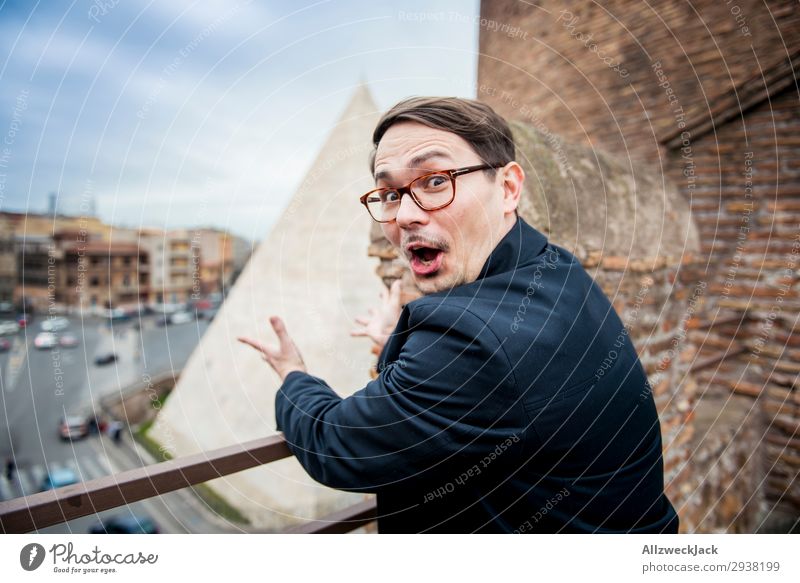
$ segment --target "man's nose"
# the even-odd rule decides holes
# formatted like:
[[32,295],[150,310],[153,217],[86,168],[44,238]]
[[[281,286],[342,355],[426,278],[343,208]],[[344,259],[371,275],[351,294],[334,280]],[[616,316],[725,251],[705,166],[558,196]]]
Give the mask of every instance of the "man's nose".
[[412,198],[411,194],[404,194],[401,199],[396,218],[397,225],[402,228],[407,228],[416,223],[427,223],[429,219],[429,213],[418,206]]

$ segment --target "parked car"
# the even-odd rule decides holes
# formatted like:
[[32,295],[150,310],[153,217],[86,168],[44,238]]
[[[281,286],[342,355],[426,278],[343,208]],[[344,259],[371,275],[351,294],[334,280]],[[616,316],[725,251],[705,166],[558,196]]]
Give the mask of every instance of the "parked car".
[[40,486],[40,491],[45,491],[58,488],[77,483],[80,481],[74,471],[68,468],[67,468],[50,471],[44,478]]
[[8,339],[4,338],[0,338],[0,353],[9,351],[11,349],[12,343]]
[[13,335],[17,333],[20,329],[19,324],[15,321],[10,321],[6,321],[0,322],[0,336],[5,335]]
[[198,311],[207,310],[213,307],[211,301],[207,299],[199,299],[190,304],[190,308]]
[[194,320],[194,315],[189,312],[181,311],[182,312],[177,312],[170,315],[169,318],[171,324],[182,324],[190,322]]
[[58,316],[60,317],[51,317],[46,319],[41,322],[40,327],[43,331],[60,332],[68,329],[70,325],[70,321],[65,317]]
[[34,346],[38,349],[47,349],[55,347],[58,345],[58,337],[54,333],[50,332],[41,332],[34,338]]
[[14,310],[14,304],[10,302],[0,302],[0,313],[12,313]]
[[52,332],[57,332],[68,329],[70,323],[69,320],[63,317],[56,317],[54,318],[49,318],[44,320],[40,325],[41,331]]
[[61,419],[59,426],[59,435],[64,440],[71,440],[83,438],[89,434],[89,428],[86,419],[73,415]]
[[151,518],[143,514],[126,514],[124,515],[116,515],[103,519],[89,527],[88,533],[92,534],[159,534],[158,528]]
[[79,339],[75,335],[70,333],[66,333],[59,337],[59,345],[62,347],[69,348],[76,347],[79,343]]
[[163,314],[170,314],[181,310],[184,307],[180,304],[176,303],[159,303],[161,304],[156,304],[151,307],[151,311],[154,313]]
[[112,351],[98,353],[95,357],[94,360],[95,365],[101,366],[113,363],[117,361],[118,357],[116,353]]
[[127,311],[121,308],[117,308],[113,309],[109,309],[106,314],[109,321],[114,323],[127,321],[131,319],[131,314]]

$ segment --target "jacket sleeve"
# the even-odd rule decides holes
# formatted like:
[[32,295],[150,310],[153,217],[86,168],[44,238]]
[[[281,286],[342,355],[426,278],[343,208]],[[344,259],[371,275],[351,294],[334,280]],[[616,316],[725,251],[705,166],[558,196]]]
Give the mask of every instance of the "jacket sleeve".
[[310,475],[319,482],[338,489],[371,492],[422,472],[467,448],[472,455],[490,451],[512,432],[524,430],[513,389],[513,373],[499,340],[478,316],[459,308],[423,304],[414,308],[409,317],[409,333],[397,361],[386,366],[377,378],[349,397],[342,399],[320,378],[298,371],[290,373],[276,395],[276,417],[279,430],[283,431],[290,449]]

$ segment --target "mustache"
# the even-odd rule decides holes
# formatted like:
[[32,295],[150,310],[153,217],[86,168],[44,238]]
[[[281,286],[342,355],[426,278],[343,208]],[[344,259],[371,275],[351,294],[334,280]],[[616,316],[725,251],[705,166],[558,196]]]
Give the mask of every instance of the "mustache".
[[449,250],[449,243],[444,239],[437,237],[429,237],[418,234],[411,234],[401,244],[401,248],[404,249],[410,244],[415,243],[419,243],[431,247],[439,249],[445,252]]

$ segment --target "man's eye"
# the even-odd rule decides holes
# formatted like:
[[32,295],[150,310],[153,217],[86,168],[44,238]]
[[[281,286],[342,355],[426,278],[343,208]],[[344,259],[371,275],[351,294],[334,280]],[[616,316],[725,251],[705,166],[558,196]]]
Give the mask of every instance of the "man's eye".
[[437,174],[430,177],[426,179],[424,187],[427,189],[437,189],[443,187],[448,180],[446,176],[441,174]]
[[397,202],[400,197],[399,193],[395,190],[387,190],[389,191],[384,191],[380,194],[382,203],[388,203]]

